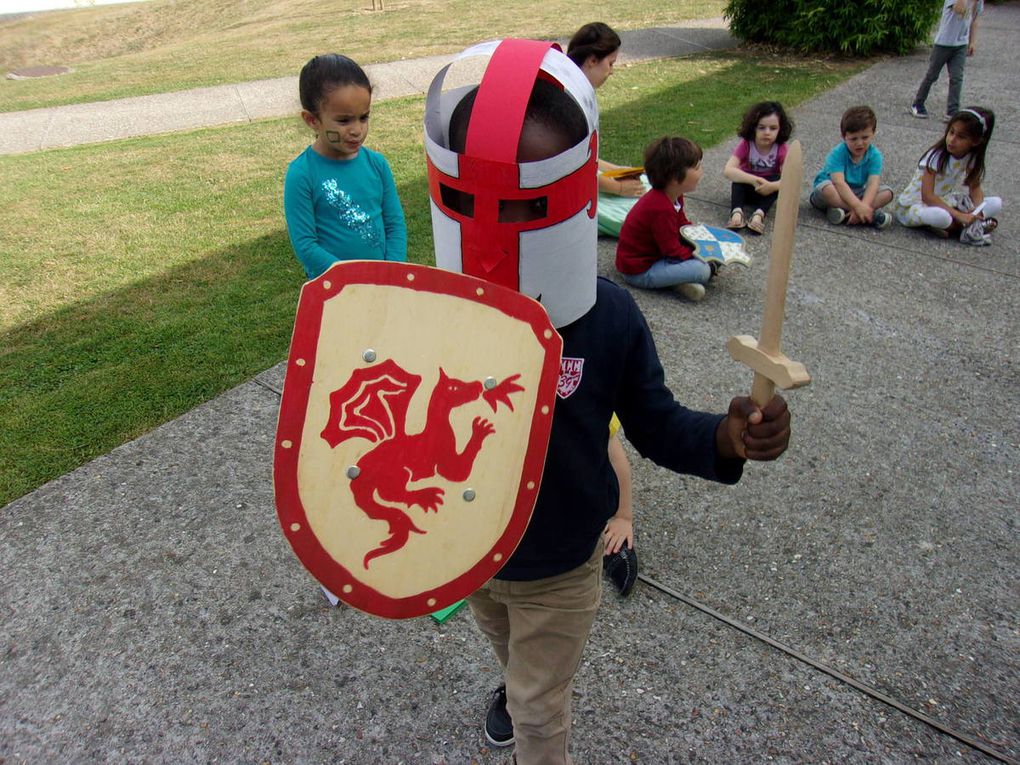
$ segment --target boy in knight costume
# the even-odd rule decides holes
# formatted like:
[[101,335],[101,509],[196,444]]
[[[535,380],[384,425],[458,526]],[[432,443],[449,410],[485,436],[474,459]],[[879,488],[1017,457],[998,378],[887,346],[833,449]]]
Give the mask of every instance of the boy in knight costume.
[[480,85],[442,90],[449,66],[435,77],[426,104],[425,137],[437,265],[516,289],[541,302],[564,341],[556,405],[543,478],[532,520],[517,550],[495,577],[468,599],[476,621],[490,641],[504,672],[505,684],[494,693],[485,722],[486,738],[496,746],[514,745],[517,765],[572,762],[569,753],[571,687],[600,599],[604,527],[617,508],[618,485],[607,455],[609,417],[616,411],[629,440],[642,455],[667,468],[727,484],[740,480],[745,459],[772,460],[787,448],[790,414],[779,396],[760,409],[745,397],[733,398],[725,415],[692,411],[678,404],[668,389],[649,329],[629,292],[597,276],[596,168],[598,115],[593,88],[581,72],[553,43],[517,40],[479,44],[460,56],[489,58]]

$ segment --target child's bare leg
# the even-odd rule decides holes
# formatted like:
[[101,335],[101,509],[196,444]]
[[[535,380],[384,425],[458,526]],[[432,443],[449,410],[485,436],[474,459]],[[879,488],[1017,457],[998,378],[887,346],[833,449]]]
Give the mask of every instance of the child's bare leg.
[[845,210],[849,209],[840,197],[834,185],[830,183],[824,186],[816,192],[827,207],[835,207]]
[[888,189],[881,189],[876,195],[874,199],[873,209],[876,210],[889,204],[893,200],[894,196],[892,191]]

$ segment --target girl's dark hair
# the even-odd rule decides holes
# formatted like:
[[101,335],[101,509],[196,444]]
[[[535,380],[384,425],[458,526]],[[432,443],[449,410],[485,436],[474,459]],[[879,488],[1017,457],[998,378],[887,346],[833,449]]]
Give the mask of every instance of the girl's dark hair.
[[995,116],[993,111],[984,107],[973,106],[962,109],[956,112],[947,123],[943,137],[926,150],[922,158],[932,151],[935,162],[935,171],[940,174],[944,172],[950,156],[946,146],[946,141],[950,128],[956,124],[968,138],[979,142],[971,149],[968,170],[964,183],[968,186],[980,183],[984,176],[986,150],[994,128]]
[[794,129],[794,123],[787,115],[781,104],[775,101],[765,101],[754,104],[746,111],[737,132],[738,136],[750,142],[754,141],[757,124],[762,118],[775,114],[779,120],[779,131],[776,143],[784,143],[788,141]]
[[644,153],[644,164],[645,172],[653,188],[662,190],[672,179],[682,183],[688,170],[697,166],[703,155],[701,146],[685,138],[665,136],[654,141],[647,146]]
[[363,87],[371,94],[372,88],[366,73],[358,64],[348,57],[338,54],[333,53],[315,56],[304,65],[299,76],[299,92],[302,108],[311,113],[317,115],[321,104],[333,89],[348,85],[355,85]]
[[[526,111],[525,121],[536,123],[546,129],[563,137],[570,146],[574,146],[587,138],[589,132],[586,118],[581,108],[573,98],[561,88],[544,79],[537,79],[530,96]],[[476,86],[455,107],[451,116],[449,130],[450,150],[463,154],[465,147],[470,117],[478,90]]]
[[573,36],[568,43],[567,56],[580,68],[590,56],[595,56],[596,60],[600,61],[620,48],[621,40],[618,34],[606,24],[601,22],[591,22],[581,27]]

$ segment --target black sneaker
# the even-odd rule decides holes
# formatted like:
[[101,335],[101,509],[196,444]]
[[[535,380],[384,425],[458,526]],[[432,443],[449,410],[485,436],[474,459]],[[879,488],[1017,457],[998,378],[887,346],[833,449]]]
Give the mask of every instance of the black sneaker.
[[913,104],[910,108],[910,114],[916,118],[927,119],[929,115],[924,105],[922,104]]
[[614,584],[621,595],[626,596],[631,592],[637,580],[638,572],[638,563],[635,549],[628,547],[623,547],[617,552],[603,557],[604,570]]
[[493,691],[491,701],[487,712],[484,729],[486,740],[495,747],[508,747],[514,743],[514,737],[512,720],[506,705],[506,688],[505,683]]

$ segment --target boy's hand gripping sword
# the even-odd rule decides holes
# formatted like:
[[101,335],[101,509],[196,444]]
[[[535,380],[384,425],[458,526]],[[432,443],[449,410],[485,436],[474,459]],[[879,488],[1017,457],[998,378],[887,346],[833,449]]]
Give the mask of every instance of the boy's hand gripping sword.
[[754,371],[751,398],[758,406],[764,407],[772,397],[776,386],[787,389],[805,386],[810,382],[810,376],[803,364],[791,360],[780,352],[780,341],[790,263],[794,242],[803,172],[801,147],[799,141],[790,142],[782,170],[773,239],[769,262],[765,302],[760,340],[756,342],[753,337],[746,335],[732,336],[727,343],[727,348],[734,359],[747,365]]

